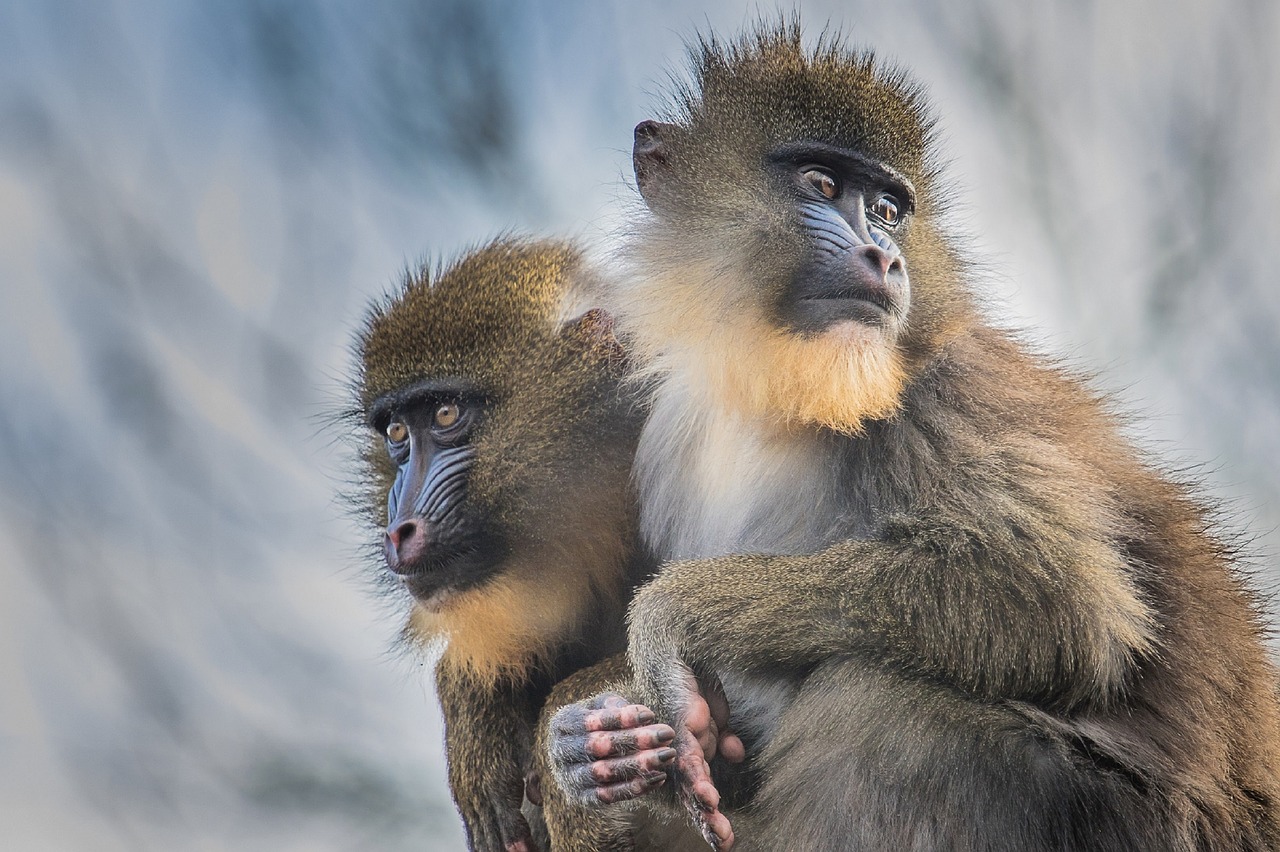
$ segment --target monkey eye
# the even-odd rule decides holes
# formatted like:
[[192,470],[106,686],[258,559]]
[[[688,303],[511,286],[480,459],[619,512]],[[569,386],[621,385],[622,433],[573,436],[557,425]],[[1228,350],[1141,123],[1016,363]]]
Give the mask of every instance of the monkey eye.
[[438,429],[446,430],[451,428],[456,425],[461,418],[462,414],[460,407],[454,403],[446,403],[440,405],[436,410],[433,416],[433,426]]
[[388,440],[393,444],[400,444],[409,438],[409,430],[405,423],[398,421],[392,421],[386,428],[385,433]]
[[840,186],[838,181],[832,173],[825,169],[813,167],[807,169],[802,173],[802,177],[827,199],[835,199],[840,193]]
[[889,194],[881,194],[867,210],[872,216],[888,226],[896,226],[900,218],[900,206],[897,198]]

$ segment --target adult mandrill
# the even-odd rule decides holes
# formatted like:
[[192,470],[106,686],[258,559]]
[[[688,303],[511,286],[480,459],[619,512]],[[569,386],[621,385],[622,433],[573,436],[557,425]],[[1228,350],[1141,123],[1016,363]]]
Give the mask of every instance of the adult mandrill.
[[[653,567],[636,544],[635,502],[627,480],[640,424],[632,399],[618,388],[623,359],[606,314],[596,310],[559,325],[560,309],[589,277],[575,248],[562,243],[502,240],[468,255],[434,278],[425,269],[409,277],[400,293],[372,311],[359,340],[358,417],[373,433],[364,455],[367,513],[378,530],[387,569],[415,601],[406,634],[415,640],[447,639],[435,676],[445,721],[450,787],[465,824],[470,849],[486,852],[534,852],[535,836],[521,811],[536,719],[555,681],[624,648],[624,609],[634,587]],[[553,815],[587,837],[594,836],[567,803]],[[601,835],[623,844],[630,834],[601,821]],[[617,661],[599,668],[595,684],[626,665]]]
[[[653,391],[636,461],[643,537],[668,562],[632,603],[629,656],[637,677],[627,693],[675,729],[674,787],[711,844],[725,849],[735,837],[723,813],[689,714],[704,711],[698,685],[721,684],[756,778],[747,809],[732,814],[740,848],[767,850],[1272,850],[1280,848],[1280,722],[1276,673],[1263,648],[1259,604],[1189,488],[1170,479],[1126,443],[1105,403],[1075,377],[983,322],[974,304],[981,282],[943,226],[946,196],[923,96],[902,74],[826,35],[807,50],[796,22],[761,27],[731,44],[705,40],[693,51],[694,79],[665,123],[645,122],[636,128],[636,180],[649,209],[629,250],[631,272],[611,294],[620,332]],[[582,800],[622,798],[617,784],[659,759],[596,700],[560,711],[551,744],[559,782]]]

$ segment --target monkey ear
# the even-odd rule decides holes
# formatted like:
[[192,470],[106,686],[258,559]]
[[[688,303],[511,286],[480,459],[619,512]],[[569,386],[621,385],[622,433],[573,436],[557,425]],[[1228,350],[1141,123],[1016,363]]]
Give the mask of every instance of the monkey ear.
[[591,308],[579,317],[566,324],[561,331],[562,336],[584,347],[590,358],[607,363],[611,367],[621,368],[626,362],[626,351],[614,333],[615,321],[612,315],[602,308]]
[[661,123],[651,120],[644,120],[637,125],[634,132],[633,164],[637,186],[647,203],[652,204],[661,179],[660,172],[664,171],[668,163],[667,137],[675,125]]

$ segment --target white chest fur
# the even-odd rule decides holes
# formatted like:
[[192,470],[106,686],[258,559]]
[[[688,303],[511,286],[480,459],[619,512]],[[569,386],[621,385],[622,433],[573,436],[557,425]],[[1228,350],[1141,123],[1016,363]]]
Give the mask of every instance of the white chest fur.
[[810,552],[833,540],[841,508],[834,496],[837,471],[819,433],[752,420],[716,407],[687,383],[668,378],[657,393],[637,451],[636,474],[642,502],[642,530],[648,542],[663,559],[694,559],[734,553],[761,553],[772,554]]

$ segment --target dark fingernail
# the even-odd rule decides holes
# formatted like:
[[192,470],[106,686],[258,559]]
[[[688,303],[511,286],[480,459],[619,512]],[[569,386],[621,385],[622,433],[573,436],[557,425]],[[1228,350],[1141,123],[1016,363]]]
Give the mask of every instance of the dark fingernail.
[[645,708],[638,712],[637,717],[639,724],[644,725],[652,723],[656,718],[652,710]]
[[665,728],[657,734],[657,740],[662,743],[671,742],[675,737],[675,731],[669,728]]
[[654,772],[645,774],[644,779],[647,786],[655,786],[665,780],[667,776],[664,772]]
[[657,758],[660,762],[665,763],[674,759],[677,754],[676,750],[672,748],[665,748],[657,751]]

